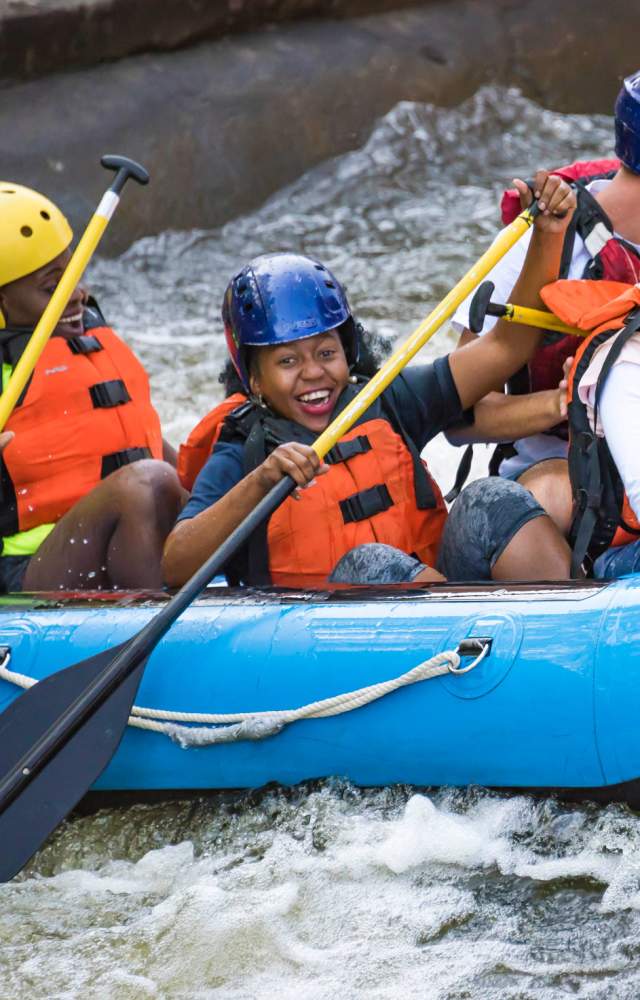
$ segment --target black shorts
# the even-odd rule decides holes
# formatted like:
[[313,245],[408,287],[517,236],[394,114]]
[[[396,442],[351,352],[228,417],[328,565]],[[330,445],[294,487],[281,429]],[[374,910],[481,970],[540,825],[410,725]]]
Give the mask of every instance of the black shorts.
[[0,556],[0,593],[15,593],[23,590],[23,580],[31,558],[30,556]]

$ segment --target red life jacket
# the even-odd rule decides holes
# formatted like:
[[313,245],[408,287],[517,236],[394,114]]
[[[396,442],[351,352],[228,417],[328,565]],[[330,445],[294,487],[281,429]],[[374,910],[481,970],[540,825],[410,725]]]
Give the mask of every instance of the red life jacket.
[[[2,506],[0,512],[0,535],[5,536],[57,521],[78,501],[111,472],[123,465],[146,457],[162,458],[162,438],[159,418],[151,403],[147,373],[132,352],[109,327],[100,324],[84,335],[69,339],[53,336],[47,344],[24,391],[5,428],[15,432],[15,438],[4,450],[2,458]],[[31,332],[3,331],[0,341],[4,364],[3,376],[14,367],[26,346]]]
[[[585,188],[593,180],[613,178],[621,163],[615,158],[593,161],[579,161],[550,172],[576,185],[577,206],[564,241],[559,278],[566,278],[569,272],[576,236],[580,236],[591,256],[581,277],[597,280],[607,280],[634,283],[640,280],[640,257],[634,247],[614,235],[611,222],[594,197]],[[562,377],[563,364],[579,347],[582,338],[557,334],[547,331],[543,342],[528,365],[528,379],[516,375],[509,391],[530,392],[556,388]],[[520,212],[519,195],[514,188],[503,193],[501,208],[503,222],[508,225]],[[561,425],[546,432],[558,436],[567,436]]]
[[568,380],[569,467],[574,503],[574,512],[569,536],[572,548],[572,575],[577,575],[582,565],[589,571],[594,561],[607,547],[626,544],[640,536],[640,523],[630,505],[605,439],[597,436],[589,421],[586,404],[580,400],[577,388],[597,348],[612,338],[616,338],[604,362],[596,384],[594,426],[597,421],[598,403],[608,375],[627,340],[640,329],[640,285],[606,281],[562,280],[544,288],[541,294],[548,307],[565,321],[590,331],[578,348]]
[[[269,520],[268,524],[254,533],[247,551],[248,569],[236,576],[253,585],[270,584],[296,588],[323,587],[339,558],[355,546],[368,542],[383,542],[415,555],[426,564],[434,564],[447,513],[440,491],[404,430],[390,400],[378,400],[367,412],[368,420],[357,422],[324,459],[331,468],[311,486],[300,492],[299,499],[288,498]],[[207,451],[210,441],[237,441],[243,444],[246,473],[257,467],[278,444],[293,440],[311,443],[314,436],[299,425],[280,419],[250,403],[230,409],[234,397],[230,397],[208,414],[189,437],[190,450],[184,453],[190,460],[186,476],[195,478],[198,472],[196,455]],[[358,389],[350,386],[342,396],[344,406]],[[237,574],[227,571],[231,579]]]

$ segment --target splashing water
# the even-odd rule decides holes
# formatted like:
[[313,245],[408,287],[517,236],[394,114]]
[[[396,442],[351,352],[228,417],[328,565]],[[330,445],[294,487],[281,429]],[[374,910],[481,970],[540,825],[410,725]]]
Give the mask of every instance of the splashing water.
[[[336,781],[296,789],[107,810],[66,823],[17,881],[0,889],[0,1000],[69,998],[195,1000],[328,1000],[366,997],[370,1000],[556,1000],[560,997],[629,1000],[640,995],[640,821],[624,807],[571,807],[523,797],[506,798],[476,790],[425,795],[406,788],[362,791]],[[288,247],[323,259],[344,282],[357,315],[370,329],[394,339],[407,336],[481,253],[497,230],[499,192],[515,176],[529,177],[537,167],[611,154],[612,119],[565,116],[540,109],[515,92],[489,88],[453,111],[404,102],[380,121],[363,148],[322,165],[267,202],[259,211],[213,231],[165,234],[137,242],[121,259],[95,262],[89,280],[105,312],[147,365],[167,436],[177,443],[222,393],[215,379],[225,354],[218,306],[227,280],[250,256]],[[426,450],[437,477],[448,486],[459,456],[437,440]],[[454,336],[443,330],[423,353],[431,358],[451,348]]]
[[560,995],[633,997],[640,986],[637,958],[640,923],[640,825],[623,807],[569,809],[550,801],[498,797],[485,792],[442,792],[430,798],[403,788],[364,792],[336,782],[313,787],[132,808],[125,813],[106,811],[70,823],[54,837],[27,873],[0,892],[2,996],[175,997],[304,997],[446,998],[555,998]]

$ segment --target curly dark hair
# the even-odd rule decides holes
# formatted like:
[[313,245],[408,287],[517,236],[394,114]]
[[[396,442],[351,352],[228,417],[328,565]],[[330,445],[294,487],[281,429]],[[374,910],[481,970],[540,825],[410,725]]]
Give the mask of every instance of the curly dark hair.
[[[368,379],[374,375],[392,350],[392,339],[365,330],[361,323],[357,323],[359,338],[359,360],[352,373]],[[226,398],[235,393],[245,393],[244,388],[230,358],[228,358],[218,376],[217,381],[224,386]]]

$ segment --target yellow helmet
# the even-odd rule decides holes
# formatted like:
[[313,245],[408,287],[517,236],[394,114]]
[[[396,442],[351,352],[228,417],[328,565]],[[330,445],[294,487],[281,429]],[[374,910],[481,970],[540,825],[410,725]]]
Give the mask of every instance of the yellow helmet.
[[0,181],[0,287],[34,272],[54,259],[70,245],[73,234],[66,217],[50,200],[34,190],[17,184]]

